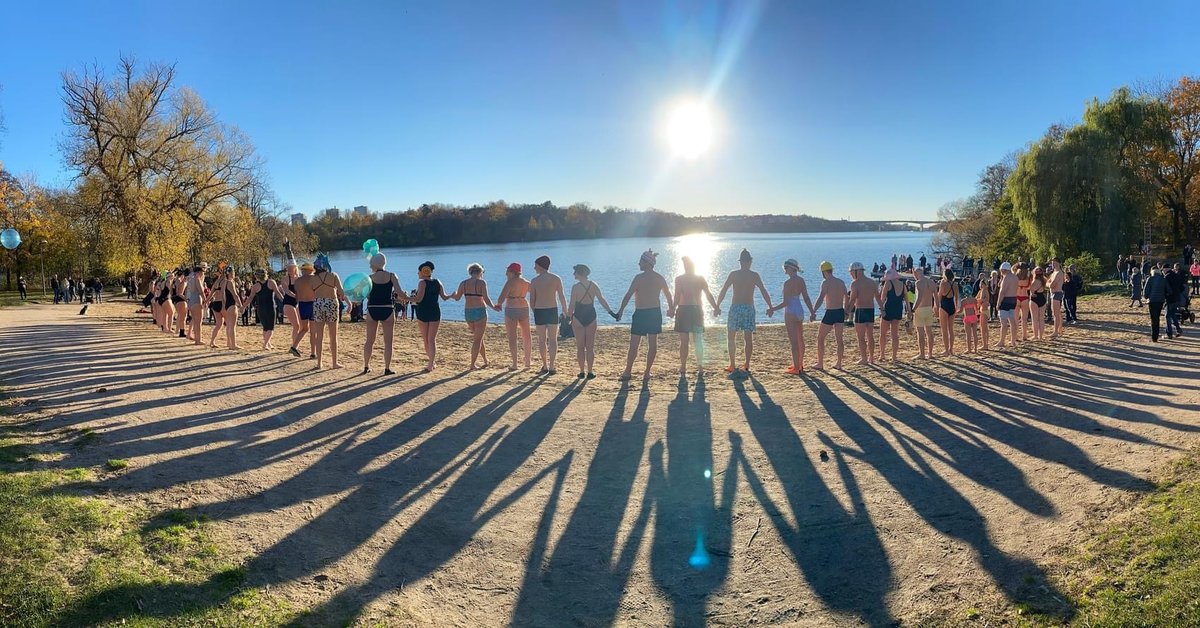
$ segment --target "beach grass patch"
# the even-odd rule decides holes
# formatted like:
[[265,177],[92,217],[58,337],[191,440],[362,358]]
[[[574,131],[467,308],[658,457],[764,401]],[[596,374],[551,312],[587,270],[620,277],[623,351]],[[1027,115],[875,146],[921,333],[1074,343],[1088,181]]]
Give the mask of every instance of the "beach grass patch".
[[207,517],[177,510],[155,515],[98,498],[73,493],[71,489],[95,480],[85,468],[59,471],[0,472],[0,626],[109,625],[160,626],[199,625],[246,625],[281,624],[297,616],[286,603],[244,586],[245,570],[224,555]]
[[109,470],[116,471],[123,470],[128,468],[129,464],[128,460],[122,459],[110,459],[106,461],[106,466]]
[[1105,524],[1094,538],[1072,552],[1064,577],[1066,590],[1071,592],[1076,611],[1071,623],[1081,626],[1179,626],[1200,624],[1200,452],[1192,451],[1172,467],[1153,492],[1139,500],[1131,511]]

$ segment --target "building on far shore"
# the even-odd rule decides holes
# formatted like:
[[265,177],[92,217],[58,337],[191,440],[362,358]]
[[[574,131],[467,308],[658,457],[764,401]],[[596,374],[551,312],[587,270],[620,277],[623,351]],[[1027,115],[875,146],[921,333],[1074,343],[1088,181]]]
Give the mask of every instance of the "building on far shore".
[[353,214],[360,217],[365,217],[369,215],[369,211],[368,206],[362,205],[360,206],[355,206],[353,209]]
[[291,225],[297,225],[302,226],[307,225],[307,217],[302,213],[293,213],[291,216]]
[[339,219],[340,215],[340,210],[336,207],[334,207],[325,209],[322,213],[323,217],[333,220]]

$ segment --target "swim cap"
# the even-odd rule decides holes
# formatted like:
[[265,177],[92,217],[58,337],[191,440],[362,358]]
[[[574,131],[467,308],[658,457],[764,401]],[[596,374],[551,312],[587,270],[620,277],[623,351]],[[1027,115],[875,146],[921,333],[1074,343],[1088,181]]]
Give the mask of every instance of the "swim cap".
[[551,262],[550,256],[543,255],[535,259],[535,265],[547,270],[549,270]]
[[798,271],[801,269],[797,261],[793,258],[788,258],[783,263],[784,268],[792,267]]
[[851,264],[849,268],[850,271],[862,271],[865,269],[864,265],[860,262],[855,261]]
[[507,266],[507,271],[517,274],[521,274],[522,268],[519,263],[514,262]]
[[1002,271],[1011,271],[1012,267],[1011,263],[1006,261],[1001,264],[1000,269]]
[[382,270],[386,265],[387,260],[385,255],[381,253],[375,253],[370,259],[369,264],[372,269],[377,270]]
[[590,276],[590,268],[586,265],[582,264],[578,264],[573,267],[575,273],[584,276]]
[[651,266],[655,265],[658,254],[649,249],[643,253],[640,258],[640,263],[645,263]]
[[819,269],[823,272],[828,271],[832,271],[834,267],[832,263],[826,260],[821,262]]
[[428,268],[431,272],[435,270],[435,266],[433,262],[427,260],[419,265],[418,269]]
[[332,269],[327,255],[323,253],[318,253],[312,265],[319,271],[324,272],[328,272]]

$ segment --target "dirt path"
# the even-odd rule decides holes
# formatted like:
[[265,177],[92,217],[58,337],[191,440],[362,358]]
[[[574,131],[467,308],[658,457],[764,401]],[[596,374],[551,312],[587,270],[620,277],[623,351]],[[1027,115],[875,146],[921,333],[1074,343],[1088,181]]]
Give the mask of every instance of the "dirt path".
[[[602,330],[598,379],[584,384],[574,378],[574,342],[565,342],[559,375],[547,381],[530,372],[462,371],[463,326],[448,323],[441,336],[451,361],[433,374],[421,374],[412,324],[398,328],[398,377],[361,377],[361,332],[343,327],[344,370],[313,372],[309,362],[274,353],[194,349],[130,317],[127,303],[104,305],[82,319],[73,308],[37,306],[0,310],[0,381],[28,412],[19,418],[54,447],[91,428],[99,438],[85,447],[63,447],[62,466],[101,465],[107,458],[129,458],[129,470],[101,474],[100,492],[160,508],[192,508],[213,518],[245,562],[250,582],[318,612],[314,623],[355,615],[389,624],[494,625],[715,624],[883,625],[925,619],[969,605],[994,618],[1015,617],[1017,603],[1054,606],[1057,593],[1047,578],[1059,547],[1080,540],[1083,526],[1148,488],[1152,471],[1198,441],[1200,398],[1195,369],[1200,350],[1195,327],[1181,340],[1149,345],[1141,310],[1131,314],[1116,298],[1085,302],[1087,323],[1070,329],[1069,341],[925,364],[789,378],[783,329],[763,326],[758,335],[765,370],[743,384],[716,377],[678,382],[674,337],[665,336],[653,380],[625,386],[611,379],[623,365],[626,331]],[[499,329],[488,330],[494,365],[506,361]],[[251,327],[239,342],[253,347]]]

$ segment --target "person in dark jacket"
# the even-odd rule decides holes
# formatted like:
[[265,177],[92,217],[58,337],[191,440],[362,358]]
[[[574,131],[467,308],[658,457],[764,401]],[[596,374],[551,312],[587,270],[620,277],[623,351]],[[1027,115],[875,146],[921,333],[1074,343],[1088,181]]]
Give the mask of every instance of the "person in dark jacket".
[[1165,277],[1168,285],[1168,297],[1166,309],[1167,336],[1171,337],[1173,327],[1176,335],[1183,336],[1179,318],[1179,310],[1186,304],[1187,294],[1187,281],[1180,264],[1176,263],[1166,271]]
[[[1161,317],[1164,306],[1167,301],[1169,287],[1166,280],[1157,267],[1151,269],[1149,277],[1146,281],[1143,291],[1149,303],[1149,311],[1151,323],[1151,337],[1153,342],[1158,342],[1160,333]],[[1170,334],[1170,327],[1167,332]]]
[[1062,287],[1063,295],[1064,318],[1065,323],[1072,324],[1077,322],[1077,298],[1082,288],[1082,277],[1076,272],[1074,264],[1067,267],[1067,275]]

